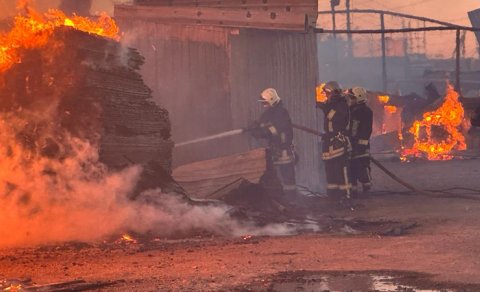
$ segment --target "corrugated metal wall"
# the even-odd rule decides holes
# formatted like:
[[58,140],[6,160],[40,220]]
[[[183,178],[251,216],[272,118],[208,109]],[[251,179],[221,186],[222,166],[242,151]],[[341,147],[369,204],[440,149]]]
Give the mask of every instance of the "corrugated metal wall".
[[[470,19],[473,28],[474,27],[480,27],[480,9],[478,9],[468,12],[468,15]],[[477,39],[477,41],[480,45],[480,32],[475,32],[476,37]]]
[[[294,123],[316,128],[315,91],[317,76],[316,38],[314,34],[309,34],[280,31],[267,31],[251,29],[241,29],[238,35],[230,35],[231,55],[230,79],[232,98],[233,126],[238,127],[258,118],[261,114],[262,108],[257,101],[262,90],[268,87],[276,88],[291,116]],[[312,187],[319,188],[319,168],[317,138],[299,131],[295,131],[294,141],[300,160],[297,170],[298,183]],[[250,140],[250,146],[254,148],[258,145],[256,141]]]
[[[173,129],[173,139],[177,143],[246,126],[250,122],[259,117],[262,109],[256,100],[263,89],[269,87],[277,88],[291,114],[293,121],[303,125],[315,127],[316,123],[314,98],[317,76],[316,39],[314,34],[248,29],[233,29],[216,27],[163,24],[141,20],[128,20],[118,19],[122,29],[126,33],[126,39],[147,58],[142,72],[146,83],[153,89],[156,100],[170,112]],[[178,148],[174,152],[174,165],[179,165],[241,152],[262,146],[247,135],[242,135]],[[295,141],[301,160],[297,170],[299,183],[316,189],[320,186],[318,152],[315,138],[300,132],[295,132]]]
[[[137,47],[147,60],[142,69],[142,74],[146,83],[154,92],[155,99],[169,111],[172,124],[172,131],[174,142],[179,142],[191,140],[203,136],[215,134],[232,129],[232,113],[230,109],[230,95],[228,75],[229,62],[228,49],[228,31],[222,28],[185,26],[181,25],[167,25],[139,20],[131,22],[121,22],[122,30],[127,32],[126,39],[130,41],[130,45]],[[232,139],[220,139],[209,143],[198,143],[193,145],[176,148],[174,152],[174,165],[181,165],[187,163],[236,153],[246,149],[246,144],[242,147]]]

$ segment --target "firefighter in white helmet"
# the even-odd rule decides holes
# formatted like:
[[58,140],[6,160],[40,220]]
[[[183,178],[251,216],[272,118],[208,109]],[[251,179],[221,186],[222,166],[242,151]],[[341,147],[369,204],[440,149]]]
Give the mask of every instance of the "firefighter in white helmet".
[[275,185],[279,187],[281,192],[285,195],[284,198],[288,201],[294,200],[296,195],[295,163],[296,159],[295,152],[293,146],[293,129],[290,116],[279,96],[274,88],[267,88],[261,93],[259,101],[262,103],[265,109],[258,121],[254,122],[249,128],[251,133],[255,138],[266,139],[269,144],[266,151],[267,163],[266,171],[262,177],[261,182],[270,192],[275,192]]
[[316,106],[322,109],[324,114],[324,133],[322,137],[322,160],[324,161],[327,184],[327,194],[331,199],[341,200],[345,198],[350,198],[351,194],[351,185],[349,181],[348,156],[351,149],[348,137],[348,132],[350,119],[349,106],[340,86],[337,81],[329,81],[323,87],[323,91],[327,98],[326,102],[322,100],[317,100]]
[[373,113],[366,103],[367,101],[367,91],[361,87],[354,87],[348,90],[348,96],[350,100],[350,110],[351,114],[350,129],[350,138],[352,145],[352,151],[350,161],[350,179],[352,183],[352,188],[354,195],[357,194],[360,189],[359,182],[365,195],[371,189],[370,161],[370,155],[369,151],[370,147],[370,137],[372,133],[373,117]]

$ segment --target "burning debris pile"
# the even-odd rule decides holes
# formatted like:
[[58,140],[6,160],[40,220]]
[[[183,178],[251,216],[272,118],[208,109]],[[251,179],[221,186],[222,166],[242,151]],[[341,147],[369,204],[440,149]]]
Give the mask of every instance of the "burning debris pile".
[[408,156],[415,156],[424,155],[430,160],[445,160],[452,159],[451,152],[454,150],[466,150],[465,136],[462,132],[465,120],[465,115],[463,106],[459,101],[459,95],[450,84],[447,88],[447,93],[443,104],[436,110],[424,113],[423,119],[419,121],[415,121],[409,132],[414,136],[414,143],[412,147],[404,150],[403,155]]
[[[382,124],[382,133],[391,138],[395,138],[396,143],[394,143],[396,151],[400,154],[400,160],[405,161],[417,158],[424,158],[430,160],[449,160],[453,158],[452,152],[466,150],[467,148],[465,135],[468,129],[468,125],[465,115],[465,109],[459,99],[459,94],[455,91],[451,85],[447,85],[446,93],[444,98],[430,98],[421,101],[411,100],[410,103],[405,101],[398,103],[399,99],[403,99],[408,100],[407,97],[397,97],[393,103],[390,96],[380,95],[376,98],[383,107]],[[412,106],[416,106],[415,115],[413,112]],[[376,141],[381,141],[378,137]]]

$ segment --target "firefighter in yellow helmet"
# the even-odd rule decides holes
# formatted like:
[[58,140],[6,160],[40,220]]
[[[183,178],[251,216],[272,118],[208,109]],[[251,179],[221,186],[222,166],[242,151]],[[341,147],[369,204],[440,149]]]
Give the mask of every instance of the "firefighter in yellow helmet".
[[267,161],[266,171],[261,180],[262,184],[271,190],[275,184],[269,183],[273,180],[278,182],[280,186],[280,190],[285,196],[287,201],[294,200],[296,193],[295,164],[296,160],[293,144],[293,129],[290,116],[279,96],[274,88],[267,88],[262,92],[259,100],[263,105],[265,109],[261,116],[250,128],[250,133],[256,138],[267,140],[268,146],[266,151]]
[[354,87],[348,90],[348,96],[350,100],[351,121],[350,122],[350,140],[352,144],[352,150],[350,162],[350,170],[353,194],[357,194],[360,189],[359,182],[365,195],[371,189],[370,160],[370,155],[369,151],[370,145],[370,137],[372,133],[373,119],[373,112],[367,105],[367,91],[361,87]]
[[336,81],[330,81],[325,84],[323,91],[327,98],[325,101],[321,100],[317,100],[317,107],[322,109],[324,114],[324,134],[322,138],[322,159],[325,165],[326,178],[327,182],[327,195],[332,198],[337,199],[350,198],[351,194],[351,185],[349,181],[348,159],[351,146],[348,137],[348,133],[350,118],[349,106],[340,86]]

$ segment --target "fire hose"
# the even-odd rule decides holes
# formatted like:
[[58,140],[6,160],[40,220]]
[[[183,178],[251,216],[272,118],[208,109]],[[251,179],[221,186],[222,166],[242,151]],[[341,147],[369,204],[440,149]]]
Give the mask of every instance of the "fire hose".
[[[394,180],[411,191],[415,192],[416,193],[428,196],[437,196],[435,193],[418,189],[409,184],[398,177],[384,166],[377,160],[371,156],[369,156],[371,162],[374,164],[386,174]],[[293,128],[303,131],[307,133],[322,137],[324,134],[318,131],[301,125],[296,124],[292,124]]]
[[[398,177],[386,168],[377,160],[370,156],[370,161],[374,164],[390,177],[411,191],[422,194],[431,196],[435,194],[427,191],[420,190],[407,183]],[[175,147],[180,147],[186,145],[213,140],[221,138],[240,134],[248,131],[248,129],[237,129],[235,130],[229,131],[218,134],[213,135],[200,138],[176,144],[175,143]],[[310,134],[321,137],[324,135],[322,133],[316,130],[300,125],[296,124],[292,124],[293,128],[297,129]]]
[[[388,176],[406,188],[410,191],[414,193],[431,197],[441,197],[448,194],[468,199],[480,199],[478,198],[473,198],[472,196],[456,194],[451,194],[444,191],[428,190],[422,190],[418,189],[410,184],[401,179],[389,170],[376,159],[370,155],[369,157],[371,162],[375,165],[381,170]],[[199,138],[188,141],[175,144],[175,147],[179,147],[201,142],[205,142],[207,141],[241,134],[249,131],[249,128],[242,128],[217,134]],[[319,131],[300,125],[296,124],[292,124],[293,128],[317,136],[322,137],[323,133]]]

